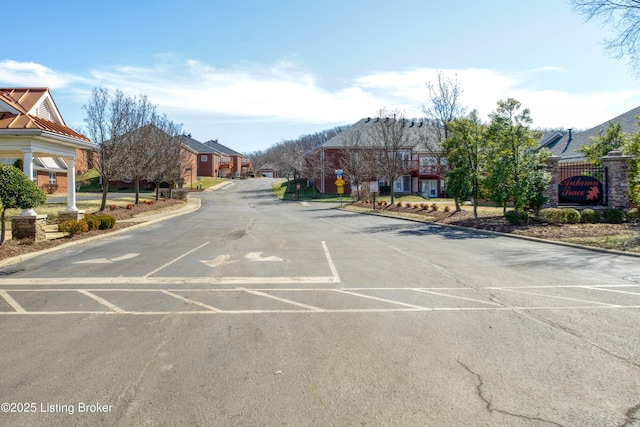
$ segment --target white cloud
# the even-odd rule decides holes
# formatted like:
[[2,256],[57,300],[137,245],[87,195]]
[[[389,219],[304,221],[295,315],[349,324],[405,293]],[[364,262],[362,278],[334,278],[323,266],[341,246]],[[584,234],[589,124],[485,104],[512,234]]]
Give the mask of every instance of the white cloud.
[[57,89],[67,86],[76,80],[73,76],[56,72],[45,66],[32,62],[21,62],[10,60],[4,60],[0,62],[0,84],[7,86],[34,87],[48,87],[52,89]]
[[87,94],[91,86],[103,86],[124,91],[133,95],[145,94],[173,119],[189,125],[189,117],[211,117],[211,121],[221,117],[241,119],[255,122],[274,121],[293,123],[348,123],[373,114],[381,107],[402,109],[409,118],[422,116],[422,106],[428,103],[429,97],[426,82],[436,82],[438,70],[451,79],[456,76],[463,90],[461,103],[469,109],[477,109],[484,118],[495,109],[497,101],[511,97],[517,99],[530,110],[536,127],[561,127],[590,128],[638,106],[640,91],[571,93],[545,89],[545,79],[556,73],[568,73],[560,67],[550,66],[516,72],[502,72],[486,69],[441,70],[426,68],[397,71],[379,71],[358,77],[345,86],[331,90],[321,87],[317,75],[293,62],[278,62],[267,66],[248,63],[229,68],[219,68],[194,60],[182,61],[170,54],[159,54],[155,56],[157,62],[150,66],[116,66],[103,70],[94,70],[85,75],[73,75],[53,70],[37,63],[6,60],[0,62],[0,84],[7,86],[45,86],[74,93]]

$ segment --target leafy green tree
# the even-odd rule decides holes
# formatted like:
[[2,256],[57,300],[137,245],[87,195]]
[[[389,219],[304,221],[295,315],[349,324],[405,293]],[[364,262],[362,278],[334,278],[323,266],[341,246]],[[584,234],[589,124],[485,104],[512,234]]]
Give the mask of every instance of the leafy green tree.
[[602,167],[602,162],[598,159],[605,156],[610,152],[614,150],[620,150],[628,137],[622,130],[622,127],[620,123],[614,123],[610,122],[604,132],[597,136],[591,137],[591,144],[580,147],[576,151],[584,155],[589,162],[595,166]]
[[46,196],[42,190],[21,171],[13,166],[0,166],[0,198],[1,210],[0,219],[1,223],[0,240],[0,244],[3,244],[5,240],[5,216],[6,210],[15,208],[28,209],[38,206],[46,202]]
[[486,181],[489,198],[502,206],[506,212],[507,202],[512,202],[516,211],[524,209],[540,202],[540,192],[549,183],[549,176],[544,170],[544,160],[550,155],[547,150],[536,151],[540,137],[540,133],[530,128],[532,122],[529,109],[522,109],[521,102],[509,97],[506,101],[499,101],[497,110],[490,115],[491,121],[488,132],[489,150],[488,172]]
[[640,205],[640,130],[625,139],[621,148],[624,154],[633,156],[629,166],[629,195],[631,202],[636,205]]
[[484,170],[487,126],[481,122],[477,111],[473,110],[468,116],[455,119],[448,124],[448,138],[441,142],[449,167],[449,172],[447,176],[447,187],[449,194],[455,199],[456,211],[460,211],[460,202],[472,198],[474,208],[474,217],[477,218],[477,209],[480,196]]

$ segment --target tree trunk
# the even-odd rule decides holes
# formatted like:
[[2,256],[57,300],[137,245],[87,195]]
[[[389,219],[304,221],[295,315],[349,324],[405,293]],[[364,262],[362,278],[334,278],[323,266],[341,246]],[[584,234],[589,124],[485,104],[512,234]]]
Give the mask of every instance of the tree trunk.
[[139,205],[139,196],[140,192],[139,187],[139,179],[135,179],[137,180],[134,180],[135,201],[136,206],[138,203]]
[[4,243],[5,239],[5,227],[6,229],[5,220],[5,212],[6,210],[3,206],[2,211],[0,217],[1,222],[0,241],[0,245]]
[[100,211],[102,211],[106,209],[107,196],[108,190],[108,183],[109,181],[104,179],[104,177],[103,176],[102,193],[102,197]]

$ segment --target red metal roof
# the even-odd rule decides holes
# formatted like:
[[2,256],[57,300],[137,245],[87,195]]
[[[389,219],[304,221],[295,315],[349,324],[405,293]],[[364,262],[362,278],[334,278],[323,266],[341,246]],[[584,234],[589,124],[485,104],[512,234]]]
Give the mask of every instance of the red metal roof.
[[29,113],[34,107],[42,102],[44,97],[48,98],[57,110],[50,94],[48,88],[0,88],[0,102],[5,104],[19,112],[16,114],[9,112],[0,112],[0,130],[41,130],[68,137],[90,142],[90,139],[68,127],[63,123],[57,123]]

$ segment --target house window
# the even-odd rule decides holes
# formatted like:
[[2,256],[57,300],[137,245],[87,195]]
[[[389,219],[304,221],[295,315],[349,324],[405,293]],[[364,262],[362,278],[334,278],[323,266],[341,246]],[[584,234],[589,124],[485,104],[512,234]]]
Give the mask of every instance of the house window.
[[206,155],[201,155],[201,161],[203,162],[207,162],[208,160],[208,156]]
[[56,173],[54,172],[49,172],[49,184],[56,184]]
[[37,184],[37,172],[38,171],[34,170],[32,172],[32,181]]
[[395,182],[394,180],[394,192],[408,192],[410,191],[411,177],[407,175],[408,176],[403,176],[399,177]]

